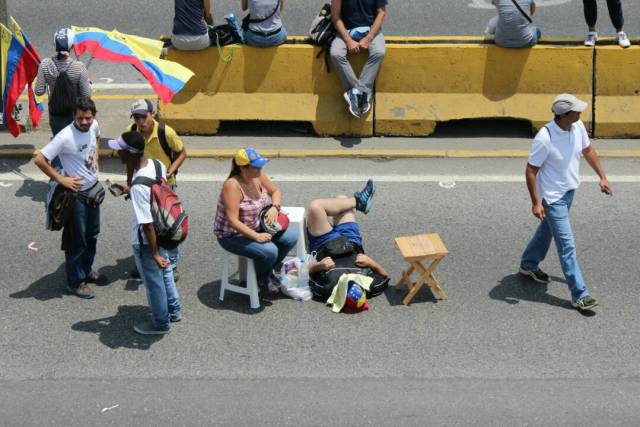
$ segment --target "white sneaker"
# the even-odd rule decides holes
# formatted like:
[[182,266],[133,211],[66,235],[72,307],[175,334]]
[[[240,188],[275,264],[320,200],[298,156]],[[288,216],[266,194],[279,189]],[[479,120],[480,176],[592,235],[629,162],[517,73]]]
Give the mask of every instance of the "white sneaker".
[[630,41],[628,37],[624,31],[620,31],[622,32],[617,33],[617,38],[619,46],[623,48],[627,48],[631,45]]
[[584,46],[593,47],[595,46],[598,36],[597,32],[588,32],[584,42]]

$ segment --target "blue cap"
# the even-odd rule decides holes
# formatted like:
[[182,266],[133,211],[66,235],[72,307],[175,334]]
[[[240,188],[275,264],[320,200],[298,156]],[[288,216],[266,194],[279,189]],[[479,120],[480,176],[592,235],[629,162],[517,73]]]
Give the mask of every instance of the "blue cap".
[[270,160],[263,157],[253,148],[245,147],[237,152],[234,158],[237,165],[240,166],[245,166],[249,165],[255,168],[262,169]]

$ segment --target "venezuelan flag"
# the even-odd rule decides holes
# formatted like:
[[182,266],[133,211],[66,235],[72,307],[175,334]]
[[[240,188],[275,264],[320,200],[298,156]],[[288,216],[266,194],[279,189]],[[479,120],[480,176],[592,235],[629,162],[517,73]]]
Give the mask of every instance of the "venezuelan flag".
[[146,78],[163,103],[168,104],[173,96],[183,88],[186,83],[194,74],[191,70],[175,62],[163,60],[159,58],[162,48],[162,42],[155,40],[121,33],[116,30],[108,32],[99,28],[87,27],[71,27],[75,33],[74,49],[79,57],[88,51],[96,58],[104,61],[131,63]]
[[0,48],[2,52],[2,62],[0,62],[0,73],[2,77],[3,122],[13,136],[16,137],[21,133],[20,127],[14,119],[12,115],[16,104],[25,87],[33,81],[37,75],[38,69],[38,63],[17,38],[4,25],[0,24]]
[[[34,92],[33,85],[28,87],[29,109],[31,121],[34,127],[37,127],[41,118],[44,109],[42,97],[37,97]],[[41,61],[40,57],[35,48],[30,42],[27,36],[14,18],[10,16],[10,20],[14,35],[18,39],[37,62],[40,63]]]

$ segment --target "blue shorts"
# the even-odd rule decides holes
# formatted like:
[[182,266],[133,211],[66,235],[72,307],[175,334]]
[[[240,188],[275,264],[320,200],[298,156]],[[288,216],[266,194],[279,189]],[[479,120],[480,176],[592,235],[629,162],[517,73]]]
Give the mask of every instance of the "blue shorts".
[[310,252],[317,252],[320,247],[326,243],[338,237],[344,236],[350,241],[362,247],[362,238],[360,232],[359,224],[356,222],[347,222],[349,223],[344,223],[333,226],[332,230],[320,236],[313,236],[307,231]]

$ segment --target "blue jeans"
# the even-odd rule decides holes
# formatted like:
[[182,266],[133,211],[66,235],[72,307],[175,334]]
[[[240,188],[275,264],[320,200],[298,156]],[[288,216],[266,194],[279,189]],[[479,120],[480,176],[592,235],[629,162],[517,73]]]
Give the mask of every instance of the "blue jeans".
[[277,33],[272,35],[266,36],[249,31],[244,31],[245,43],[248,45],[255,47],[270,47],[277,46],[284,43],[287,40],[288,34],[285,28],[283,26],[281,30]]
[[133,247],[133,252],[136,266],[145,285],[147,299],[151,309],[154,327],[161,330],[170,330],[170,318],[178,318],[181,314],[180,298],[173,277],[173,269],[177,260],[177,250],[168,250],[163,248],[159,248],[160,255],[171,262],[169,267],[163,270],[158,266],[153,258],[150,247],[146,245],[141,246],[136,243]]
[[549,249],[552,238],[555,242],[562,269],[570,291],[573,304],[590,293],[587,289],[577,260],[575,244],[569,218],[569,211],[573,201],[575,190],[571,190],[555,203],[549,204],[543,201],[545,212],[545,218],[540,224],[522,256],[521,265],[526,270],[538,270],[540,262],[544,259]]
[[73,240],[72,249],[65,250],[65,267],[67,278],[67,285],[69,289],[73,290],[77,289],[80,285],[86,282],[87,277],[91,271],[95,257],[98,236],[100,232],[100,207],[89,206],[79,200],[76,199],[74,203],[74,210],[72,220],[75,233]]
[[274,266],[282,261],[287,255],[290,250],[295,247],[299,236],[297,230],[290,226],[283,234],[269,242],[263,243],[259,243],[242,235],[238,234],[234,236],[219,238],[218,242],[224,249],[231,253],[253,259],[255,264],[257,280],[263,280],[267,279]]

